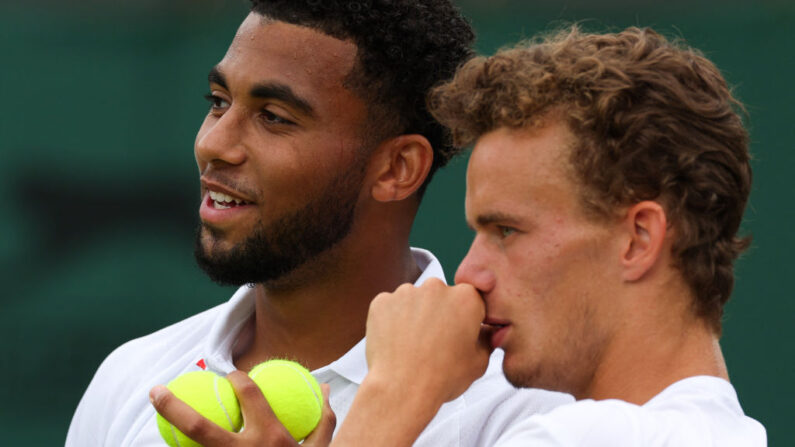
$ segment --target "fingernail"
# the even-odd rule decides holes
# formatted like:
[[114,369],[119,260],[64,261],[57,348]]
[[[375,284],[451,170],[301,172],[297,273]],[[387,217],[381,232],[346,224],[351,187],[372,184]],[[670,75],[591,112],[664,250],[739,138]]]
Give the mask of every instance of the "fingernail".
[[160,400],[160,399],[163,395],[166,389],[166,387],[162,385],[157,385],[151,389],[149,394],[150,402],[150,403],[155,404],[156,401]]

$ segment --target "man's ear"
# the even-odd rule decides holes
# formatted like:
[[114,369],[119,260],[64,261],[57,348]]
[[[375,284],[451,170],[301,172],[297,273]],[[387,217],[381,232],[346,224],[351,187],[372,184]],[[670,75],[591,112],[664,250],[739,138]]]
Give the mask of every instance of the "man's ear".
[[666,238],[667,228],[667,220],[664,208],[659,203],[652,201],[644,201],[636,204],[628,209],[624,221],[624,227],[628,234],[627,243],[622,249],[621,260],[623,271],[622,276],[625,281],[638,281],[651,270],[664,256],[662,256]]
[[428,140],[419,134],[408,134],[389,139],[381,143],[372,158],[371,167],[374,173],[371,194],[374,199],[382,202],[403,200],[418,190],[425,180],[430,170],[433,160],[433,150]]

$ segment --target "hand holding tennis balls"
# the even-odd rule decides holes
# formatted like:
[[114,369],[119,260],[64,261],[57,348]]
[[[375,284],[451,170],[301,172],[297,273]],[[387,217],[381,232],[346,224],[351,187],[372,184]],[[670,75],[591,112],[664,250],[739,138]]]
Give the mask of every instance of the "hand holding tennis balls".
[[[209,371],[196,371],[183,374],[171,381],[167,386],[175,396],[190,406],[200,414],[224,429],[235,432],[239,431],[242,426],[242,417],[238,400],[229,381]],[[168,445],[174,447],[196,447],[201,445],[188,437],[159,414],[156,416],[159,432]]]
[[[168,388],[179,400],[169,398],[162,390],[153,389],[151,397],[158,412],[167,415],[168,421],[158,413],[157,420],[161,435],[170,446],[189,447],[201,445],[181,432],[176,426],[182,427],[195,438],[206,445],[250,445],[280,436],[286,438],[285,427],[292,438],[298,442],[314,430],[321,418],[323,410],[323,395],[319,386],[308,370],[296,363],[284,360],[272,360],[256,366],[249,374],[251,382],[240,372],[234,372],[225,379],[210,372],[200,371],[183,374],[168,384]],[[327,438],[326,443],[330,440],[334,428],[333,417],[328,417],[315,438]],[[254,396],[252,380],[267,399],[267,405],[260,395]],[[243,416],[249,426],[239,434],[233,434],[241,428]],[[282,423],[276,425],[273,415]],[[241,396],[239,404],[235,391]]]

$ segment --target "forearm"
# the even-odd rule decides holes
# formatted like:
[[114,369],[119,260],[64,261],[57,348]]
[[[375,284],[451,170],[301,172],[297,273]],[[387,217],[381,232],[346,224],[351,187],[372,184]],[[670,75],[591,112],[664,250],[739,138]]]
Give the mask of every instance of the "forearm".
[[332,442],[331,447],[350,447],[367,446],[394,447],[411,446],[427,425],[433,418],[443,403],[442,399],[433,399],[431,393],[426,393],[421,387],[407,386],[392,381],[382,380],[370,374],[363,382],[357,393],[356,397],[346,418]]

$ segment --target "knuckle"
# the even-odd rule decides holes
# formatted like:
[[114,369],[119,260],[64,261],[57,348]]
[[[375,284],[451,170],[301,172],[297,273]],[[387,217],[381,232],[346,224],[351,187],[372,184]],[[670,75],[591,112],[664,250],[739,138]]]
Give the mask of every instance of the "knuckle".
[[239,384],[237,390],[239,397],[249,400],[251,399],[262,398],[263,394],[259,387],[253,381],[249,380]]
[[457,284],[452,288],[455,290],[461,295],[467,295],[476,294],[477,292],[475,288],[475,287],[470,284],[464,283],[459,283],[461,284]]
[[385,304],[388,299],[389,293],[380,293],[372,300],[369,306],[369,314],[378,314],[381,310],[387,304]]
[[382,292],[378,294],[377,294],[371,302],[371,307],[381,305],[384,301],[388,299],[391,294],[388,292]]
[[245,379],[248,375],[242,371],[238,370],[235,370],[226,375],[229,380],[241,381],[241,379]]
[[288,447],[296,445],[294,440],[291,436],[287,435],[282,435],[284,436],[281,436],[277,444],[278,446],[283,447]]
[[294,446],[294,440],[290,434],[285,430],[282,430],[269,433],[267,442],[265,445],[276,447],[281,447]]
[[337,418],[336,414],[332,411],[329,409],[326,413],[326,418],[330,427],[333,429],[337,424]]
[[193,439],[205,437],[208,433],[210,429],[209,422],[202,418],[192,418],[188,421],[186,421],[180,429],[184,434]]
[[414,285],[409,283],[403,283],[396,289],[395,293],[406,293],[414,289]]
[[423,283],[423,286],[432,290],[438,289],[443,287],[447,287],[447,286],[442,280],[438,278],[433,277],[428,279]]

